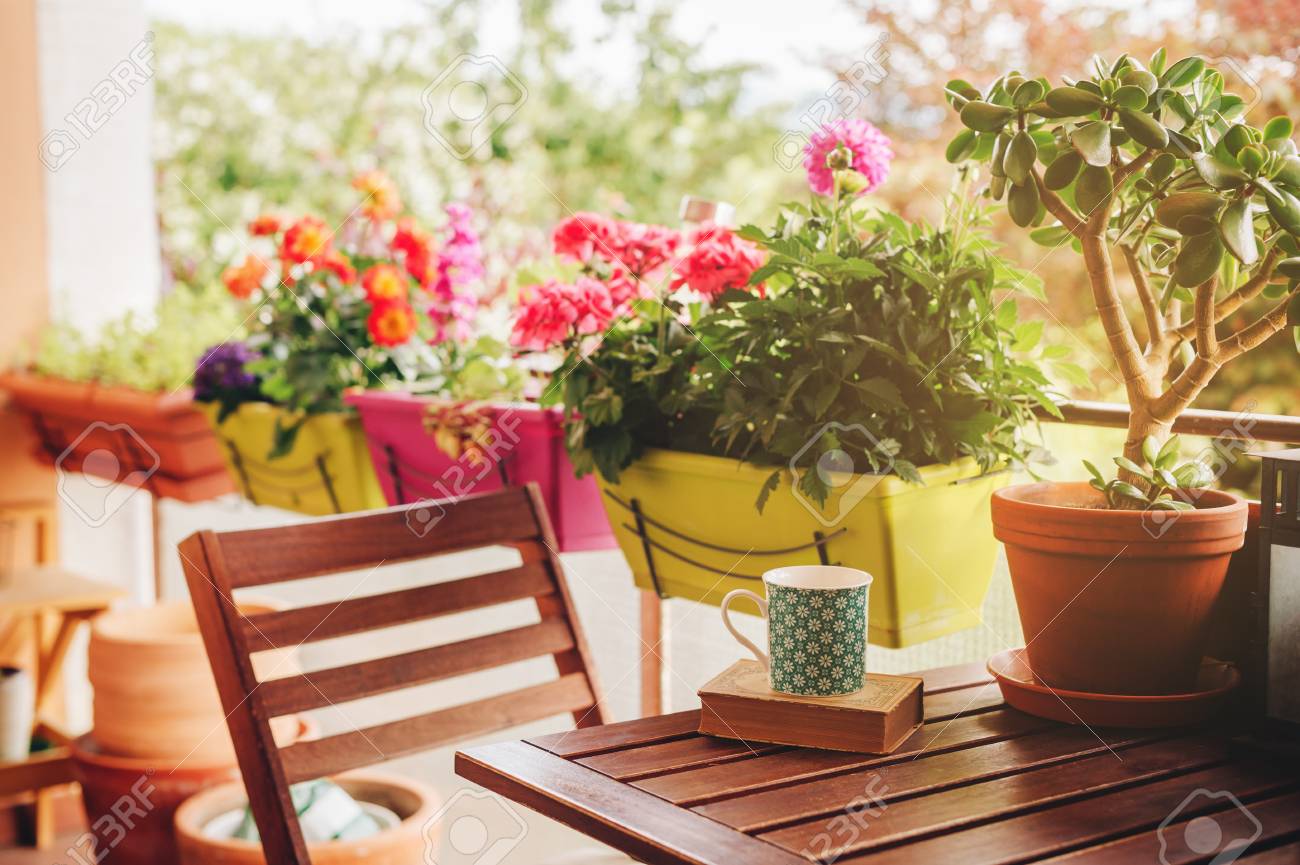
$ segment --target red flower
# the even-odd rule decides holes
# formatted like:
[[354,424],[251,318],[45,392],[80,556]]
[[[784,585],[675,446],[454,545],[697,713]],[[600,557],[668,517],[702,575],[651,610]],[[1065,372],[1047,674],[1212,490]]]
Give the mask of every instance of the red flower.
[[618,260],[637,278],[646,278],[670,259],[679,244],[680,236],[678,232],[659,225],[625,222],[620,222],[616,224],[615,250]]
[[318,266],[335,274],[338,279],[345,285],[351,284],[356,278],[356,270],[352,267],[350,259],[344,254],[334,249],[330,249],[325,255],[317,259]]
[[412,308],[404,301],[375,305],[367,319],[367,326],[372,339],[378,346],[395,346],[405,343],[416,330],[416,317]]
[[297,221],[286,230],[282,243],[281,256],[288,261],[295,263],[301,263],[313,258],[325,255],[329,250],[332,237],[323,221],[313,216],[306,216]]
[[377,264],[367,269],[362,276],[362,285],[365,290],[367,299],[372,303],[379,304],[407,300],[407,277],[393,264]]
[[366,195],[360,207],[361,211],[372,220],[381,221],[393,217],[401,208],[400,197],[394,184],[384,172],[375,170],[361,173],[353,179],[352,186]]
[[398,221],[392,244],[393,249],[402,252],[407,272],[422,286],[426,286],[432,274],[432,253],[433,237],[418,226],[409,217]]
[[280,219],[276,216],[269,214],[262,214],[257,217],[248,224],[248,230],[251,235],[256,236],[270,236],[279,233],[282,227]]
[[228,267],[223,271],[222,279],[231,295],[240,299],[246,299],[260,286],[269,269],[265,262],[260,258],[250,253],[239,266]]
[[[673,289],[687,286],[707,299],[715,299],[729,288],[745,288],[752,273],[762,265],[763,257],[754,245],[739,238],[729,229],[706,223],[687,238],[691,248],[684,259],[677,264],[673,281]],[[759,296],[764,296],[764,288],[761,284],[754,288]]]
[[618,246],[618,229],[614,221],[600,214],[588,212],[580,212],[560,222],[553,231],[553,246],[556,254],[585,264],[595,254],[607,260],[615,260]]
[[615,314],[608,288],[603,283],[588,277],[579,277],[574,284],[565,284],[553,279],[541,284],[522,289],[519,298],[519,308],[511,333],[511,343],[527,349],[541,351],[560,344],[571,335],[587,335],[596,333],[608,327]]

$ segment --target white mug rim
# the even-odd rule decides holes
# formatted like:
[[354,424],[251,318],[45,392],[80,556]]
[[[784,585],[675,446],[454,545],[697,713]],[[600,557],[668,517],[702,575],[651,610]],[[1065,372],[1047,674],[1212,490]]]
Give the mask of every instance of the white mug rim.
[[[764,585],[809,590],[836,590],[869,587],[873,581],[873,575],[859,569],[833,565],[799,565],[780,567],[766,571],[763,575]],[[801,581],[805,579],[819,583],[812,586]]]

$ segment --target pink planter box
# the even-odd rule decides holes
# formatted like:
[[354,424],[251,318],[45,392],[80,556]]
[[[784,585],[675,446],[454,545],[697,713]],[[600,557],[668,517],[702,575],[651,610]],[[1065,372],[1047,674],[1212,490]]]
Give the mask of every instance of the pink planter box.
[[559,411],[522,403],[493,405],[495,440],[491,464],[475,465],[466,459],[454,460],[438,448],[432,435],[425,430],[425,418],[432,398],[400,392],[366,391],[347,394],[346,401],[357,408],[383,493],[390,505],[410,504],[423,500],[438,500],[498,489],[508,484],[538,483],[562,552],[616,548],[594,477],[577,479],[564,447],[562,418]]

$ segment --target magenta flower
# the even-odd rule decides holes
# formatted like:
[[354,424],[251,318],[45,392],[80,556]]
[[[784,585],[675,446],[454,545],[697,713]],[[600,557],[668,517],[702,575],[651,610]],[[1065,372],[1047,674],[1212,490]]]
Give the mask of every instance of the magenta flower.
[[863,194],[876,188],[885,180],[894,154],[888,137],[867,120],[854,118],[835,121],[827,124],[814,134],[806,147],[804,164],[808,174],[809,184],[814,193],[826,196],[832,195],[834,191],[833,171],[827,167],[827,156],[841,144],[852,153],[851,167],[865,178],[866,184],[857,194]]

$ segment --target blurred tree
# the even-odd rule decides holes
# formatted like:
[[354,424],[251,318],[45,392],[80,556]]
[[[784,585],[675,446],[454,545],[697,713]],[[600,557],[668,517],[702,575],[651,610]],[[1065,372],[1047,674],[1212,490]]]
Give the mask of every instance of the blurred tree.
[[[207,283],[238,250],[243,223],[264,210],[315,211],[328,220],[341,220],[350,206],[348,180],[355,171],[379,166],[393,177],[414,214],[436,225],[443,201],[464,200],[477,210],[489,259],[492,292],[500,292],[518,263],[548,253],[548,227],[572,210],[601,209],[632,218],[675,223],[677,203],[685,192],[741,203],[740,215],[762,213],[798,183],[772,164],[771,146],[780,134],[769,118],[778,112],[743,111],[739,101],[753,67],[703,65],[698,44],[674,34],[670,7],[641,12],[630,3],[606,2],[604,41],[622,46],[630,32],[635,73],[630,86],[619,86],[576,54],[555,0],[521,0],[518,10],[519,40],[509,55],[477,68],[463,56],[482,54],[478,33],[494,24],[483,0],[429,0],[420,23],[393,28],[372,39],[349,34],[322,41],[238,33],[192,31],[165,21],[157,26],[156,159],[164,261],[176,280]],[[527,92],[516,112],[475,150],[472,126],[459,122],[445,104],[459,79],[483,81],[489,104],[516,105],[519,84]],[[435,132],[425,129],[426,101]]]

